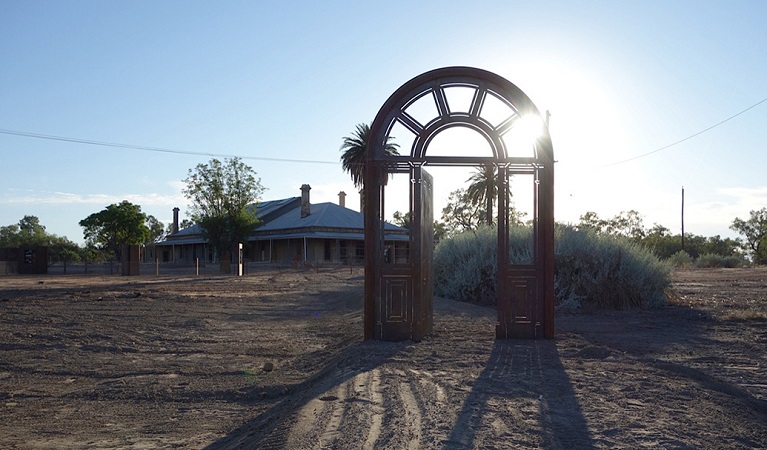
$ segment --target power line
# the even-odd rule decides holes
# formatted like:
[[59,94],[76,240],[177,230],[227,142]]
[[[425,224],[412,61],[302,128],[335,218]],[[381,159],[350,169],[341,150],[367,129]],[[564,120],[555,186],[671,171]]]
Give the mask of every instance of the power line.
[[68,142],[83,144],[148,151],[177,154],[200,156],[237,158],[264,161],[276,162],[299,163],[322,164],[339,164],[339,162],[329,161],[280,158],[261,157],[251,156],[244,156],[203,152],[196,152],[183,150],[153,147],[118,143],[83,139],[34,133],[4,129],[0,129],[0,134],[14,135],[18,136],[49,140]]
[[721,125],[737,117],[767,101],[767,97],[739,112],[717,123],[687,137],[652,151],[632,157],[627,159],[601,166],[600,168],[610,167],[638,159],[662,151],[696,137]]
[[[276,162],[322,164],[339,164],[338,162],[330,161],[263,157],[232,155],[204,152],[197,152],[182,150],[126,144],[49,135],[5,129],[0,129],[0,134],[4,134],[35,138],[92,145],[148,151],[199,156],[222,157],[234,157],[245,159]],[[766,97],[751,106],[721,121],[687,137],[649,152],[626,159],[601,166],[600,168],[610,167],[642,158],[667,149],[694,138],[719,126],[737,117],[767,101]]]

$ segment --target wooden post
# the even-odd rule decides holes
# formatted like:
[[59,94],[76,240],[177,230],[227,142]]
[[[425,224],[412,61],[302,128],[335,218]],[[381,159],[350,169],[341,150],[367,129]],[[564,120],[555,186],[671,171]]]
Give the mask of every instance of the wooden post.
[[685,237],[684,224],[684,188],[682,185],[682,192],[681,213],[681,243],[682,249],[684,252],[685,246]]
[[243,255],[243,245],[242,243],[238,243],[238,273],[237,271],[238,276],[242,277],[244,273],[243,264],[244,266]]

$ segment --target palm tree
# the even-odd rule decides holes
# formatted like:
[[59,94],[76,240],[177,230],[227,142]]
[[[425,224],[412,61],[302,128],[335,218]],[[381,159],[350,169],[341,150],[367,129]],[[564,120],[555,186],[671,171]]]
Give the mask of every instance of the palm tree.
[[[497,170],[495,166],[488,164],[477,170],[472,175],[467,181],[471,183],[467,190],[467,195],[472,204],[477,205],[485,203],[485,212],[486,216],[485,221],[490,226],[493,222],[493,211],[494,201],[498,194],[497,177]],[[509,189],[509,199],[511,196],[511,190]]]
[[[370,125],[366,124],[358,124],[354,132],[349,136],[343,138],[343,143],[340,150],[344,152],[341,159],[343,170],[349,173],[355,186],[359,188],[363,188],[363,184],[365,161],[365,154],[370,135]],[[398,145],[392,142],[393,138],[387,136],[386,144],[384,151],[387,156],[398,155]]]

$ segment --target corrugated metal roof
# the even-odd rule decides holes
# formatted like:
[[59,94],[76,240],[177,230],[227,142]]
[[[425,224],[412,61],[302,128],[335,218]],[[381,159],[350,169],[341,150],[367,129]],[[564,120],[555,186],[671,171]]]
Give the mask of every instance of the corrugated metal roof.
[[[256,228],[250,240],[263,239],[280,239],[310,237],[315,238],[350,239],[364,239],[364,219],[363,214],[330,202],[310,205],[310,213],[307,217],[301,218],[301,208],[300,197],[294,197],[264,202],[258,204],[256,211],[257,216],[265,221],[262,226]],[[200,225],[195,224],[167,237],[166,240],[156,245],[193,244],[207,242],[200,237]],[[386,240],[407,240],[407,229],[387,223],[385,223]]]
[[182,238],[186,236],[199,235],[200,233],[200,227],[197,223],[191,226],[180,230],[176,233],[167,236],[174,239],[177,238]]
[[[250,237],[248,241],[267,240],[292,239],[310,238],[311,239],[329,239],[364,240],[364,233],[360,232],[339,232],[317,231],[302,231],[304,232],[284,233],[278,234],[256,235]],[[384,239],[387,241],[407,241],[410,237],[406,234],[396,234],[386,233]]]
[[[310,215],[304,218],[300,218],[300,206],[291,210],[284,214],[256,229],[256,234],[274,231],[275,230],[286,230],[300,228],[325,228],[348,229],[357,229],[361,231],[364,229],[364,216],[360,213],[333,203],[310,204]],[[404,228],[398,227],[392,224],[387,223],[384,229],[392,231],[406,231]]]
[[[273,213],[278,212],[282,208],[290,206],[294,201],[300,207],[300,197],[292,197],[290,198],[261,202],[256,207],[255,213],[258,218],[264,220],[270,220]],[[249,210],[252,206],[250,204]]]
[[166,240],[155,244],[157,246],[169,246],[173,245],[196,244],[204,244],[208,242],[206,240],[198,236],[194,237]]

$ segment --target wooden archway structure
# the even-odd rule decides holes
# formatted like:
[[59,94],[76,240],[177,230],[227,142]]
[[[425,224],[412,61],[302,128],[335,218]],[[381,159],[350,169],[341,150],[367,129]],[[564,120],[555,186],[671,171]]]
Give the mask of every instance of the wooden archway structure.
[[[554,168],[553,149],[547,125],[530,99],[515,85],[494,73],[471,67],[448,67],[427,72],[410,80],[393,93],[379,111],[371,127],[366,157],[364,181],[365,253],[364,338],[392,341],[410,339],[417,341],[432,331],[433,288],[431,267],[433,240],[432,179],[424,169],[428,166],[494,166],[497,171],[498,257],[496,338],[552,338],[554,334],[554,223],[553,204]],[[509,259],[509,177],[512,173],[534,176],[533,264],[513,265]],[[386,181],[390,173],[409,173],[411,182],[410,197],[411,220],[408,253],[405,258],[394,258],[384,244],[384,205]],[[429,143],[442,131],[456,126],[471,128],[486,139],[492,151],[492,156],[435,156],[428,153]],[[533,150],[526,156],[511,156],[504,136],[527,116],[541,120],[541,132],[531,144]],[[387,154],[384,147],[395,125],[400,125],[414,135],[409,149],[402,148],[400,156]],[[450,105],[448,91],[454,87],[473,93],[468,107],[461,109]],[[434,102],[435,117],[418,120],[408,108],[425,99]],[[508,112],[489,119],[484,107],[488,104],[499,105]]]

